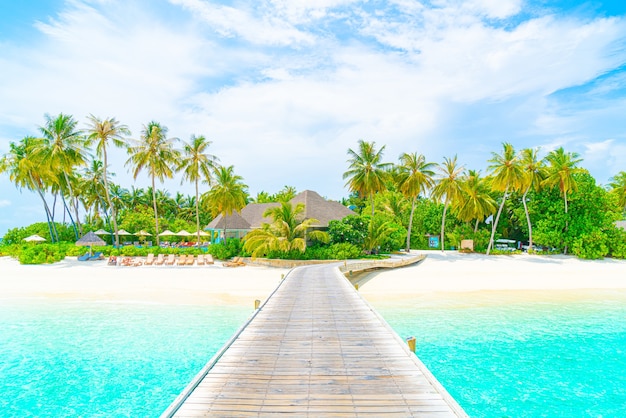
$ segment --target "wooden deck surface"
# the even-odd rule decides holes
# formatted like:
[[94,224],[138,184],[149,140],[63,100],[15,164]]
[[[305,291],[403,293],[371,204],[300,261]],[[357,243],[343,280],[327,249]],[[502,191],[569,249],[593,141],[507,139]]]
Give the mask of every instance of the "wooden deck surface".
[[341,417],[372,416],[462,417],[467,416],[404,343],[358,294],[334,266],[320,265],[298,268],[292,271],[228,348],[199,375],[163,415],[181,417],[216,416],[238,417],[261,416],[328,416]]

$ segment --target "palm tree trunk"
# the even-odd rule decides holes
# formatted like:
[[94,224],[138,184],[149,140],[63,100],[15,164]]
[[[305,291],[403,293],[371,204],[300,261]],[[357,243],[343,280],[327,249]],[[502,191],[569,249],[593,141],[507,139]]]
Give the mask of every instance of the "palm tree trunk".
[[77,241],[79,238],[79,236],[77,228],[71,213],[70,208],[69,208],[62,192],[61,195],[63,206],[68,215],[70,219],[70,221],[74,230],[75,236]]
[[478,219],[476,219],[474,229],[474,234],[478,233],[477,232],[480,220]]
[[532,224],[530,219],[529,212],[527,207],[527,203],[526,198],[528,193],[530,189],[530,185],[526,190],[522,198],[522,200],[524,208],[528,226],[529,234],[529,242],[528,253],[532,252],[533,243],[532,238]]
[[156,243],[158,247],[160,245],[159,238],[159,231],[158,214],[157,209],[156,196],[155,181],[154,174],[151,175],[152,186],[153,202],[153,206],[155,217],[155,223],[156,233],[155,231]]
[[199,209],[199,196],[198,179],[196,179],[195,182],[195,190],[196,196],[195,194],[196,199],[195,204],[196,214],[197,234],[197,244],[199,249],[200,247],[200,230]]
[[567,191],[563,190],[563,199],[565,202],[565,237],[564,241],[565,247],[563,251],[563,254],[567,254],[567,232],[569,228],[569,220],[567,216]]
[[[59,238],[58,237],[58,233],[55,226],[52,218],[50,209],[45,199],[43,192],[40,187],[35,187],[43,203],[47,219],[48,226],[51,239],[52,242],[58,242]],[[33,184],[35,184],[31,174],[30,178]]]
[[[73,190],[70,183],[68,175],[64,171],[64,175],[65,179],[68,189],[70,201],[73,201]],[[72,223],[75,232],[76,238],[77,240],[79,237],[77,228],[73,218],[68,208],[68,214]],[[67,210],[67,206],[64,199],[63,193],[61,190],[61,196],[63,200],[63,202]],[[78,210],[76,205],[75,207],[76,214],[77,222],[78,220]]]
[[105,189],[105,194],[108,206],[110,210],[113,223],[114,235],[114,243],[116,247],[119,247],[119,238],[117,221],[117,217],[116,208],[112,204],[109,189],[107,177],[107,158],[106,147],[103,142],[103,178]]
[[503,207],[507,198],[508,190],[508,186],[505,190],[501,204],[497,213],[496,219],[495,220],[492,226],[492,230],[490,239],[486,253],[488,255],[489,255],[492,248],[493,248],[493,244],[495,233],[499,220]]
[[441,233],[441,251],[443,252],[445,248],[444,243],[445,222],[448,203],[447,198],[446,201],[444,205],[444,210],[442,218]]
[[370,196],[371,212],[372,220],[373,218],[375,213],[374,204],[374,195],[372,194]]
[[406,248],[406,252],[409,253],[410,251],[411,246],[410,246],[412,226],[414,213],[417,197],[415,197],[412,202],[412,204],[409,222],[407,235]]

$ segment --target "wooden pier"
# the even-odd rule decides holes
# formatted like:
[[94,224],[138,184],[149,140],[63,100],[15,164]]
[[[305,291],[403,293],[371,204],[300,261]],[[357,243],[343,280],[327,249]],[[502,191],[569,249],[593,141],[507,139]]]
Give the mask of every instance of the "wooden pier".
[[298,268],[292,271],[237,335],[212,359],[164,413],[162,417],[226,416],[231,417],[270,416],[333,416],[466,417],[465,412],[437,381],[406,344],[360,296],[334,265],[318,265]]

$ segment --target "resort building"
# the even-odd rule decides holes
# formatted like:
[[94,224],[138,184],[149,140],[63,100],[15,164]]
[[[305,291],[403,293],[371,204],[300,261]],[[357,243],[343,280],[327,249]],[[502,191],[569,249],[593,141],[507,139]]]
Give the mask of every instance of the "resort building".
[[[261,228],[264,223],[271,223],[273,219],[262,216],[268,208],[280,206],[276,201],[271,203],[250,203],[239,212],[235,212],[231,215],[226,217],[219,215],[212,221],[208,225],[205,230],[210,232],[212,236],[223,238],[224,230],[226,233],[226,238],[241,238],[254,229]],[[300,203],[304,204],[305,209],[303,219],[316,219],[319,221],[313,228],[322,230],[327,229],[331,220],[340,220],[350,215],[357,214],[338,202],[327,200],[314,191],[306,190],[293,197],[290,201],[294,206]]]

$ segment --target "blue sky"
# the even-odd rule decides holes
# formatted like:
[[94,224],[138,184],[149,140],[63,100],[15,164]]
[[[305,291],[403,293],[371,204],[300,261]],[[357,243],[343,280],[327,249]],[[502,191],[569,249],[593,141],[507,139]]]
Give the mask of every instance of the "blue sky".
[[[518,148],[540,147],[543,154],[559,146],[582,155],[583,164],[602,184],[626,166],[626,1],[433,0],[429,1],[391,0],[229,0],[78,0],[26,1],[0,0],[0,153],[6,153],[11,142],[36,133],[46,114],[70,113],[83,124],[90,113],[102,117],[114,116],[130,127],[136,139],[144,125],[153,119],[169,127],[169,134],[187,141],[191,134],[204,135],[213,141],[212,152],[244,178],[252,195],[262,190],[272,193],[287,185],[314,190],[334,200],[348,195],[341,175],[346,169],[346,151],[362,139],[386,146],[385,159],[395,163],[402,152],[422,152],[429,161],[438,162],[455,154],[467,168],[485,170],[492,151],[499,151],[504,140]],[[43,208],[34,193],[18,191],[5,175],[0,176],[0,236],[9,228],[44,220]],[[140,176],[135,183],[125,167],[126,155],[116,150],[110,161],[115,181],[126,187],[148,185],[147,176]],[[176,179],[159,186],[173,194],[179,191],[192,194],[192,188]]]

